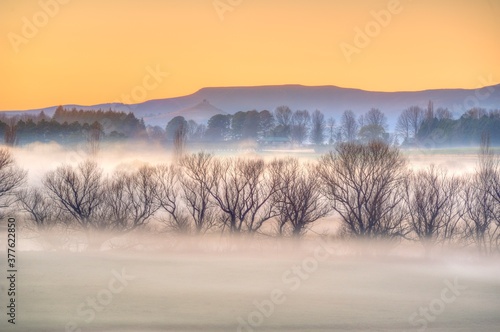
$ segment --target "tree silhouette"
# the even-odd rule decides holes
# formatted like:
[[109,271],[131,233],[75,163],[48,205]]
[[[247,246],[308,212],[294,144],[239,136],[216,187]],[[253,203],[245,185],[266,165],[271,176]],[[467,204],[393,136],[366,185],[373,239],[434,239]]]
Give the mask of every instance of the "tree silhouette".
[[311,141],[315,144],[317,145],[321,145],[324,143],[325,137],[325,131],[326,125],[325,118],[322,112],[318,110],[315,110],[312,115]]
[[397,149],[389,147],[386,143],[378,142],[372,142],[367,144],[351,143],[344,143],[337,145],[335,151],[321,157],[317,170],[322,182],[323,193],[330,201],[333,208],[341,216],[344,234],[356,237],[367,238],[395,238],[406,234],[403,223],[406,217],[406,213],[403,204],[402,185],[406,175],[406,161]]

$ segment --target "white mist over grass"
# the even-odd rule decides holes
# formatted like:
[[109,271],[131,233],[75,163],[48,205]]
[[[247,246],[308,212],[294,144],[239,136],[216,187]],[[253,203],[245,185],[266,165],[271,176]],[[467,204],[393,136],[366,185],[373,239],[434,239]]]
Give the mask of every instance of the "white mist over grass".
[[[56,143],[33,143],[26,146],[13,149],[13,155],[18,165],[27,170],[28,170],[28,183],[37,185],[41,184],[41,180],[47,172],[53,170],[62,165],[76,165],[91,157],[86,148],[85,144],[77,146],[69,147],[62,146]],[[157,145],[144,143],[111,143],[102,145],[98,154],[94,158],[107,174],[116,170],[137,168],[146,163],[154,164],[171,162],[173,158],[170,152],[163,147]]]
[[[5,316],[0,322],[0,330],[35,331],[376,331],[496,331],[500,325],[500,261],[498,256],[481,257],[468,250],[447,249],[428,254],[419,243],[358,243],[318,234],[335,234],[337,217],[333,216],[319,220],[301,241],[259,235],[226,237],[215,233],[200,237],[188,237],[151,230],[137,231],[121,236],[112,236],[103,246],[103,251],[82,251],[86,247],[70,244],[57,251],[44,249],[39,240],[22,228],[18,230],[18,269],[17,320],[15,328],[9,325]],[[26,147],[13,149],[16,161],[29,172],[29,184],[39,185],[44,174],[64,163],[75,165],[88,157],[83,149],[69,150],[56,144],[33,144]],[[172,157],[163,147],[134,144],[117,144],[102,147],[97,160],[107,173],[120,169],[131,169],[146,163],[155,164],[173,161]],[[477,157],[472,154],[428,154],[408,153],[411,168],[422,169],[433,163],[457,174],[473,170]],[[267,160],[276,157],[279,153],[244,153],[246,157],[261,156]],[[307,161],[315,160],[314,153],[292,154]],[[1,292],[5,295],[7,283],[5,277],[0,283]],[[50,239],[60,239],[64,234],[54,233]],[[78,243],[78,233],[68,240]],[[457,284],[456,294],[448,288]],[[7,236],[1,231],[1,245]],[[5,308],[7,304],[3,299],[0,304]]]
[[[16,161],[20,166],[28,171],[29,182],[38,185],[45,174],[63,164],[75,165],[90,157],[84,144],[72,147],[65,147],[55,143],[34,143],[13,149],[13,155]],[[170,150],[157,144],[139,143],[107,143],[102,145],[99,152],[95,159],[104,170],[109,173],[119,169],[134,169],[146,163],[154,165],[161,163],[170,163],[174,159]],[[477,161],[477,155],[473,149],[461,150],[462,149],[430,150],[414,149],[416,150],[403,150],[404,155],[408,158],[410,169],[424,169],[433,164],[447,169],[450,174],[462,174],[468,172],[473,172]],[[226,157],[235,156],[258,157],[268,161],[278,157],[296,157],[303,161],[310,162],[316,161],[321,154],[314,152],[311,148],[301,150],[279,150],[247,151],[213,151],[217,156]],[[211,153],[210,149],[205,151]]]
[[464,151],[457,149],[450,149],[448,150],[438,150],[434,151],[430,150],[414,150],[404,151],[404,154],[407,158],[409,162],[409,167],[414,170],[423,170],[427,168],[432,164],[443,169],[447,170],[449,175],[461,175],[467,173],[474,173],[478,158],[477,152],[472,149],[468,149]]
[[[419,312],[427,308],[431,319],[426,322],[426,331],[494,331],[500,323],[498,312],[500,305],[500,268],[498,257],[478,257],[466,252],[445,253],[424,259],[416,248],[385,245],[346,243],[315,238],[298,241],[266,238],[184,237],[161,234],[155,235],[131,234],[137,245],[133,248],[123,247],[115,240],[115,248],[99,252],[39,251],[19,252],[18,315],[15,331],[65,331],[66,326],[75,326],[84,331],[392,331],[418,331],[423,323],[416,324],[417,319],[423,319]],[[458,284],[458,294],[443,308],[429,309],[431,305],[439,305],[443,291],[451,284]],[[279,303],[272,303],[272,294],[281,294]],[[1,331],[8,327],[4,318],[0,323]],[[122,276],[124,281],[117,280],[117,274]],[[409,322],[415,312],[418,316]]]

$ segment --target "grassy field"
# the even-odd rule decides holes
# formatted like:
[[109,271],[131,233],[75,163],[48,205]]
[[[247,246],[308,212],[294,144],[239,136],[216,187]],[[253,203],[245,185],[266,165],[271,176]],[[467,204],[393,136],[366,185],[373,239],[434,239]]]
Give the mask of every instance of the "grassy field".
[[[6,264],[6,249],[0,256],[3,276],[0,281],[1,305],[4,309],[0,323],[0,331],[335,331],[497,331],[500,324],[500,261],[498,256],[485,258],[466,252],[449,252],[427,257],[419,246],[382,247],[377,250],[345,244],[332,240],[326,244],[320,242],[317,233],[333,233],[337,224],[333,216],[319,222],[301,243],[265,238],[237,241],[207,237],[203,239],[179,239],[167,234],[147,235],[133,234],[100,252],[80,252],[75,245],[66,251],[42,251],[29,236],[20,230],[17,255],[18,271],[16,278],[16,325],[9,324],[7,313],[9,283]],[[39,184],[42,176],[62,163],[77,163],[84,154],[70,153],[54,145],[35,146],[15,151],[16,160],[29,172],[29,183]],[[405,150],[412,168],[419,169],[434,163],[456,174],[473,171],[477,160],[476,149]],[[106,171],[137,166],[144,162],[157,163],[169,161],[172,157],[158,150],[149,150],[122,147],[100,152],[98,160]],[[263,151],[247,153],[268,158],[291,155],[308,161],[316,160],[320,154],[310,151]],[[0,230],[0,247],[6,248],[6,230]]]
[[[496,331],[500,325],[500,266],[498,258],[482,258],[469,254],[445,254],[423,259],[418,250],[410,248],[383,249],[377,253],[332,242],[324,243],[314,238],[299,243],[271,240],[237,241],[177,240],[166,237],[163,242],[145,240],[146,245],[132,250],[115,249],[101,252],[70,252],[18,251],[17,308],[16,326],[8,324],[5,312],[0,323],[0,331],[317,331],[417,331],[425,326],[427,331]],[[1,278],[2,307],[6,308],[7,279]]]

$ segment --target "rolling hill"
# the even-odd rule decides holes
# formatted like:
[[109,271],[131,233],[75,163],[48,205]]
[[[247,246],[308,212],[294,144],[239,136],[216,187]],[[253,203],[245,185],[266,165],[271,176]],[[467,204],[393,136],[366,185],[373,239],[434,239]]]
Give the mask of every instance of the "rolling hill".
[[[350,109],[360,115],[373,107],[378,108],[385,112],[391,125],[393,125],[401,111],[409,106],[416,105],[426,108],[429,101],[433,101],[435,108],[442,107],[448,108],[455,116],[459,116],[472,107],[482,107],[488,109],[500,109],[500,85],[484,87],[476,90],[458,89],[443,89],[412,92],[378,92],[332,86],[278,85],[280,86],[224,87],[204,88],[190,95],[180,97],[152,100],[137,104],[129,105],[108,103],[88,106],[72,105],[62,105],[67,108],[75,107],[79,109],[101,109],[106,110],[110,108],[120,111],[133,112],[138,117],[142,117],[147,124],[165,126],[172,117],[182,115],[188,119],[193,119],[198,122],[205,122],[216,113],[231,114],[239,111],[258,110],[272,110],[281,105],[288,105],[292,110],[305,109],[312,111],[318,109],[327,115],[338,119],[343,110]],[[21,111],[8,111],[12,114],[17,114],[21,112],[39,112],[43,109],[47,115],[51,115],[57,106],[38,109]]]

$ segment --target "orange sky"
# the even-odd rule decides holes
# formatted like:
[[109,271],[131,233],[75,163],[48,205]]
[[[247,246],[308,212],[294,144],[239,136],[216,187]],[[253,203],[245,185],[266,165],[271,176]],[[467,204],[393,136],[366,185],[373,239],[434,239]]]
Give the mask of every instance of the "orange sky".
[[[86,105],[119,101],[141,102],[145,100],[190,94],[205,86],[270,85],[275,84],[331,85],[381,91],[416,90],[435,88],[475,88],[486,83],[500,83],[500,0],[494,0],[197,0],[1,0],[0,5],[0,72],[1,81],[0,110],[25,109],[72,103]],[[375,21],[372,11],[387,13],[383,26]],[[356,28],[367,29],[371,36],[356,39]],[[213,7],[219,3],[219,12]]]

